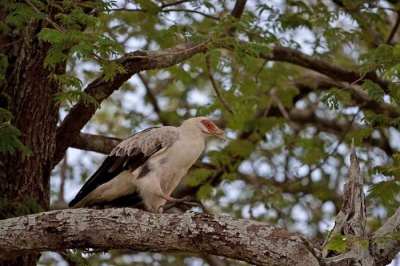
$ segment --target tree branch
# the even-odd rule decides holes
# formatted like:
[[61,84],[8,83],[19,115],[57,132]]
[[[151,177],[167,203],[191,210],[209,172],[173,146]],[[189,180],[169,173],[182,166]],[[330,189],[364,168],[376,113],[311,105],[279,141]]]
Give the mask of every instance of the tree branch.
[[80,133],[71,144],[71,147],[83,150],[96,152],[104,154],[109,154],[114,147],[119,144],[122,140],[122,139],[115,138],[98,135],[87,134],[85,133]]
[[161,8],[169,7],[170,6],[174,6],[185,3],[186,2],[192,1],[190,0],[181,0],[179,1],[173,2],[168,4],[162,3]]
[[[323,74],[333,79],[338,80],[345,81],[351,83],[357,80],[362,76],[360,72],[335,65],[327,61],[318,58],[314,56],[310,56],[305,54],[300,51],[291,48],[279,46],[274,46],[272,49],[270,54],[262,53],[260,54],[260,58],[268,60],[287,62],[313,70]],[[380,79],[374,72],[370,72],[365,75],[365,79],[369,79],[374,82],[381,86],[385,93],[389,92],[388,88],[389,82],[385,80]],[[361,79],[357,84],[363,83]]]
[[281,228],[254,221],[233,218],[228,216],[216,215],[188,212],[182,215],[172,214],[157,214],[140,211],[136,209],[126,208],[120,209],[94,210],[90,209],[73,209],[53,211],[14,218],[0,221],[0,258],[4,258],[34,251],[58,251],[66,249],[83,249],[92,248],[97,252],[112,249],[129,249],[137,251],[170,252],[191,252],[217,255],[244,261],[257,265],[301,265],[308,266],[319,265],[318,261],[314,256],[319,253],[319,245],[309,243],[316,252],[312,254],[299,236]]
[[[184,12],[198,14],[210,19],[212,19],[217,21],[221,20],[219,18],[202,12],[197,10],[193,10],[182,8],[172,8],[168,9],[163,9],[158,12],[164,13],[177,12]],[[149,11],[146,9],[136,9],[118,8],[114,8],[116,9],[111,9],[111,11],[117,11],[136,12],[141,12],[146,13]]]
[[393,216],[390,217],[375,233],[371,235],[373,251],[373,255],[378,266],[379,265],[387,265],[393,260],[394,256],[400,252],[400,240],[399,236],[400,230],[400,208],[398,208]]
[[[240,20],[243,14],[247,0],[237,0],[235,4],[234,8],[231,12],[231,15],[238,21]],[[236,31],[236,27],[232,27],[227,30],[228,37],[229,36],[233,36],[233,35]]]
[[393,40],[397,33],[400,25],[400,11],[397,11],[397,18],[395,24],[392,29],[386,42],[386,44],[391,45]]
[[[344,260],[353,260],[360,263],[359,265],[371,266],[376,265],[369,249],[370,244],[367,238],[366,231],[366,215],[365,196],[363,190],[363,179],[360,173],[360,169],[358,159],[356,154],[353,140],[351,148],[349,173],[350,179],[344,186],[343,205],[335,220],[335,225],[325,242],[324,247],[328,244],[335,235],[340,234],[348,241],[349,250],[347,252],[350,256],[342,259]],[[328,259],[327,262],[335,259],[329,250],[324,250],[323,253],[324,258],[333,257]]]
[[[60,32],[65,34],[66,32],[66,30],[64,29],[56,23],[50,19],[46,14],[45,17],[45,18],[48,23],[56,30]],[[41,14],[40,10],[33,4],[28,0],[24,0],[24,2],[36,12],[36,13]]]
[[[95,98],[100,103],[108,97],[133,75],[143,70],[158,69],[172,66],[206,50],[206,42],[198,44],[190,43],[180,44],[172,48],[159,52],[143,52],[137,51],[126,55],[116,61],[126,70],[126,73],[120,73],[112,80],[106,81],[103,76],[96,79],[85,89],[85,93]],[[96,110],[94,105],[80,101],[70,111],[57,130],[57,146],[55,156],[55,165],[61,160],[67,149],[79,134],[81,130],[90,119]]]

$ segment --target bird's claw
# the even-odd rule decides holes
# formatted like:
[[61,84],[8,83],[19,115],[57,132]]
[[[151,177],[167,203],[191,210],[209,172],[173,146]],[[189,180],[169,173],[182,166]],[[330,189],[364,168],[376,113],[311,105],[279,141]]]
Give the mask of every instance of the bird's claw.
[[186,211],[191,209],[191,207],[200,207],[202,206],[201,203],[194,201],[196,200],[189,196],[187,196],[181,199],[176,199],[169,201],[168,200],[166,204],[160,206],[158,210],[161,213],[174,207],[180,207]]

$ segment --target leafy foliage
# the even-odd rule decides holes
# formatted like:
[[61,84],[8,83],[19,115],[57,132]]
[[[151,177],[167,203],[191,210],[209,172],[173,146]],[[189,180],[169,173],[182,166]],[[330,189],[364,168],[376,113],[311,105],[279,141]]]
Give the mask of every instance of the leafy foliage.
[[347,236],[340,234],[335,234],[333,235],[332,235],[329,242],[325,247],[326,250],[331,250],[340,253],[345,253],[348,248],[349,244],[349,241]]
[[381,87],[377,84],[367,79],[368,80],[365,80],[362,86],[362,89],[368,93],[369,97],[373,100],[375,100],[381,102],[383,101],[384,92]]
[[14,153],[16,149],[22,151],[26,156],[32,155],[32,151],[21,142],[18,137],[20,136],[21,132],[14,126],[10,122],[13,118],[12,114],[4,108],[0,108],[0,153],[4,153],[8,152],[10,153]]
[[374,50],[370,52],[363,54],[358,58],[365,63],[361,69],[363,74],[369,72],[375,71],[379,71],[384,72],[389,70],[394,67],[400,63],[400,55],[395,54],[393,46],[382,44]]
[[321,99],[321,102],[325,103],[328,107],[332,110],[332,109],[337,110],[339,109],[339,103],[337,98],[338,96],[338,90],[336,89],[332,89],[326,93]]
[[369,197],[378,199],[386,205],[390,205],[395,204],[397,205],[397,197],[400,193],[400,153],[393,154],[393,165],[383,165],[374,167],[373,170],[376,174],[386,176],[388,180],[381,181],[374,184],[370,186],[369,191],[370,192]]

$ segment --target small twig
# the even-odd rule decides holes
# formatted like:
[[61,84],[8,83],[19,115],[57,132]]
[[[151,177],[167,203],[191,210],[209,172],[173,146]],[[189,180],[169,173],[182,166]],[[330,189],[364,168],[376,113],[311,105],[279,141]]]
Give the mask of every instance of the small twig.
[[[55,29],[61,32],[62,33],[66,33],[66,30],[65,30],[56,23],[50,19],[47,15],[45,15],[46,21]],[[26,4],[30,7],[37,13],[41,14],[40,10],[28,0],[24,0]]]
[[347,127],[346,128],[334,149],[326,156],[325,157],[323,161],[314,167],[310,169],[310,173],[323,166],[327,161],[330,158],[334,155],[339,147],[343,142],[346,136],[351,129],[354,122],[358,114],[360,113],[361,109],[361,107],[348,123]]
[[0,45],[0,48],[2,48],[13,45],[22,41],[24,39],[21,38],[17,40],[12,42]]
[[212,72],[210,59],[208,55],[206,58],[206,64],[209,78],[212,84],[212,86],[217,96],[227,111],[228,111],[232,114],[234,113],[230,106],[228,104],[220,93],[218,89]]
[[268,60],[265,60],[262,65],[258,71],[255,76],[255,81],[258,85],[259,81],[259,76],[264,68],[268,62]]
[[199,14],[207,18],[209,18],[217,21],[221,20],[219,18],[202,12],[196,10],[182,9],[169,9],[165,10],[162,10],[163,13],[174,12],[185,12]]
[[360,78],[354,81],[347,86],[339,90],[344,90],[348,89],[360,81],[365,77],[367,73],[364,73]]
[[166,4],[162,1],[159,1],[162,3],[161,8],[165,8],[166,7],[178,5],[186,2],[188,2],[191,0],[179,0],[181,1],[177,1],[172,3]]
[[390,45],[398,30],[400,25],[400,11],[397,11],[397,19],[393,28],[389,35],[388,40],[387,38],[386,44]]
[[211,41],[209,40],[206,41],[199,44],[184,50],[182,50],[178,52],[163,53],[159,54],[139,55],[134,55],[129,54],[123,57],[117,59],[111,60],[109,61],[111,62],[115,61],[118,62],[125,61],[128,59],[143,58],[148,59],[146,58],[151,58],[164,57],[170,55],[177,55],[185,53],[191,50],[193,50],[206,45],[206,44]]
[[[179,12],[185,12],[198,14],[211,19],[218,21],[220,20],[220,18],[204,13],[196,10],[192,10],[181,8],[169,8],[171,9],[161,10],[160,9],[160,13]],[[118,11],[137,12],[142,12],[146,13],[149,11],[146,9],[134,9],[120,8],[117,8],[109,10],[111,11],[118,12]]]
[[153,106],[154,110],[157,114],[161,123],[165,126],[168,126],[169,124],[167,120],[163,118],[162,112],[158,104],[157,100],[153,94],[152,89],[150,88],[148,79],[143,75],[141,73],[137,73],[139,78],[142,82],[145,87],[147,95],[148,95]]
[[281,101],[280,101],[278,97],[276,97],[273,93],[269,93],[269,94],[272,99],[277,105],[278,108],[282,114],[285,119],[286,120],[290,123],[295,131],[299,130],[298,129],[298,127],[293,121],[290,117],[289,113],[286,110],[284,106]]

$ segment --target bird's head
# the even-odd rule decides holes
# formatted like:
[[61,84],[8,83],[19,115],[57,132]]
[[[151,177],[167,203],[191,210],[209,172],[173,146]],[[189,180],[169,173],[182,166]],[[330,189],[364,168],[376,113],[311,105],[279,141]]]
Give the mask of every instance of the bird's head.
[[226,133],[218,128],[212,121],[205,117],[194,117],[196,118],[191,118],[185,121],[182,125],[183,126],[189,126],[198,130],[200,130],[201,134],[205,137],[210,136],[215,136],[223,140],[224,142],[226,139]]

